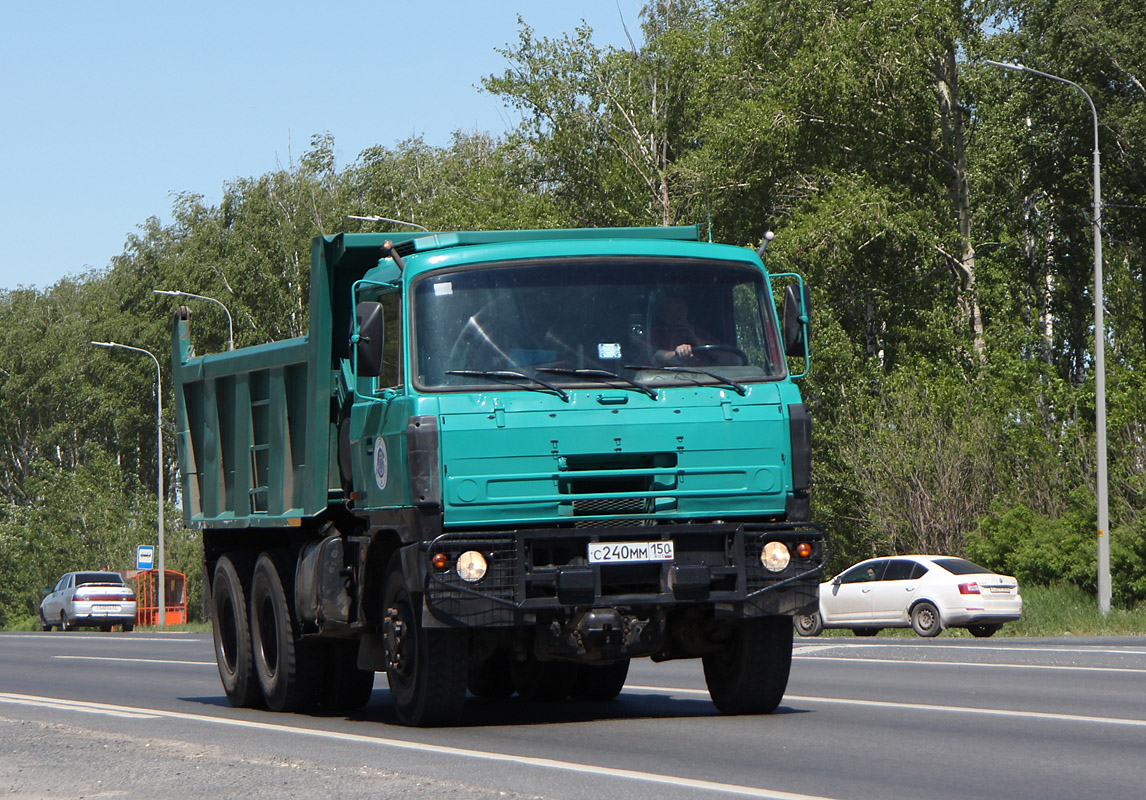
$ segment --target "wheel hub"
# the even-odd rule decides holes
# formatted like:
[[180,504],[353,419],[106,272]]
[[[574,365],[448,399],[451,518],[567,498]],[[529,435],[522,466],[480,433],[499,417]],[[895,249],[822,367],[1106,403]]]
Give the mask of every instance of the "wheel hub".
[[407,627],[397,607],[387,608],[384,619],[387,666],[387,670],[403,674],[407,673],[408,661],[405,650]]

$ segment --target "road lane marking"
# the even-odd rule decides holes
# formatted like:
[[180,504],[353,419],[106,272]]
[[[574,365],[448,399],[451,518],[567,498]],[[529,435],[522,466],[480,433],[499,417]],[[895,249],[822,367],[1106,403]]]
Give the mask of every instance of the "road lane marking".
[[1059,665],[1044,665],[968,662],[936,661],[927,661],[908,659],[886,659],[855,657],[808,655],[794,655],[793,658],[808,661],[835,661],[886,664],[945,666],[1014,669],[1099,672],[1104,673],[1146,673],[1146,668],[1095,667]]
[[819,651],[831,649],[877,648],[918,650],[953,649],[965,652],[988,651],[998,651],[1012,653],[1103,654],[1114,655],[1146,655],[1146,649],[1118,648],[1102,648],[1082,646],[1074,647],[1026,646],[1021,644],[1009,645],[956,644],[921,644],[874,643],[847,640],[836,643],[794,644],[795,652],[803,650]]
[[278,733],[285,733],[438,755],[509,763],[572,773],[610,777],[637,782],[696,789],[705,792],[761,798],[768,800],[835,800],[834,798],[673,776],[544,758],[455,747],[272,723],[154,709],[146,709],[32,696],[0,693],[0,701],[58,709],[88,711],[126,716],[175,719]]
[[197,661],[154,659],[123,657],[84,656],[72,655],[54,655],[50,658],[65,660],[103,661],[137,663],[142,664],[196,665],[216,666],[216,661]]
[[[897,709],[974,714],[980,715],[1091,723],[1146,728],[1146,719],[1100,717],[1043,712],[939,705],[901,702],[791,695],[784,695],[783,702],[821,703]],[[644,693],[678,694],[702,696],[707,698],[709,694],[707,690],[625,684],[624,691],[634,691]]]
[[98,714],[124,718],[139,719],[158,719],[161,715],[141,709],[131,709],[103,704],[66,700],[7,693],[0,693],[0,703],[6,703],[59,710]]
[[198,634],[189,634],[176,632],[162,635],[143,635],[135,633],[116,633],[98,632],[94,631],[82,631],[51,633],[46,632],[22,634],[16,633],[0,633],[0,643],[12,639],[52,640],[74,642],[82,641],[89,642],[104,642],[108,641],[125,642],[151,642],[195,644],[201,641]]

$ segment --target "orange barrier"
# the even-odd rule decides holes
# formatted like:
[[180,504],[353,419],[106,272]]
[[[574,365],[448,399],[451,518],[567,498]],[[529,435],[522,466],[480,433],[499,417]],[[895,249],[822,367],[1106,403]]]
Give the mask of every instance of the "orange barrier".
[[[133,569],[121,572],[127,582],[133,582],[137,601],[137,625],[158,626],[159,615],[158,600],[158,569],[146,570]],[[186,576],[182,573],[172,570],[165,570],[165,625],[185,624],[187,620]]]

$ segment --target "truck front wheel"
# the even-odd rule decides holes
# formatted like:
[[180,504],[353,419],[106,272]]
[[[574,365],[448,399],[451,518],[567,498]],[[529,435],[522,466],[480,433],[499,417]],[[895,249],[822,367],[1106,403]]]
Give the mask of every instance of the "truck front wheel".
[[271,711],[294,711],[310,709],[317,701],[320,664],[317,652],[310,646],[299,641],[293,608],[281,575],[293,575],[293,563],[289,566],[284,555],[281,571],[272,555],[263,552],[256,563],[250,594],[251,641],[253,645],[255,672],[267,706]]
[[228,700],[234,707],[253,707],[260,704],[261,696],[254,670],[250,632],[247,613],[247,599],[243,581],[235,564],[229,556],[223,556],[217,562],[212,583],[211,607],[213,636],[219,674]]
[[384,596],[387,679],[398,718],[404,724],[422,727],[448,725],[457,722],[462,713],[468,676],[467,661],[468,642],[465,630],[422,627],[422,597],[413,595],[407,589],[399,558],[396,553],[390,563]]
[[771,712],[779,705],[785,692],[790,669],[793,643],[791,619],[782,615],[741,620],[731,642],[723,651],[702,657],[704,673],[711,699],[719,711],[725,714],[758,714]]

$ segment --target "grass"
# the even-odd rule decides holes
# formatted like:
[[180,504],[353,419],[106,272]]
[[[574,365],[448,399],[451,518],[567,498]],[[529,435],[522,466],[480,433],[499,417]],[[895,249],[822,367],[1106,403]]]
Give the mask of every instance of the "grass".
[[999,635],[1022,637],[1141,635],[1146,635],[1146,603],[1140,603],[1130,609],[1112,608],[1105,617],[1099,614],[1095,597],[1075,587],[1067,585],[1021,587],[1024,604],[1022,620],[1005,626]]

